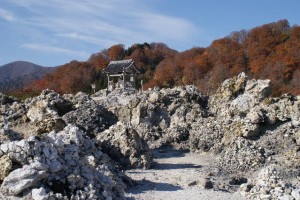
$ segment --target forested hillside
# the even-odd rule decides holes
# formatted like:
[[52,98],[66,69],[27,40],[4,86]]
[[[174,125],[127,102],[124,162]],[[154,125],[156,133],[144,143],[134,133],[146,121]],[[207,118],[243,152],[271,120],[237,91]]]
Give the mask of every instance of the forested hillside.
[[300,26],[290,27],[288,21],[282,20],[275,23],[267,24],[248,31],[244,30],[233,32],[227,37],[216,40],[207,48],[194,48],[184,52],[178,53],[173,57],[167,58],[158,65],[153,77],[147,85],[150,86],[158,85],[163,86],[171,86],[181,84],[194,84],[203,92],[213,92],[220,83],[227,78],[236,75],[242,71],[246,72],[249,77],[260,79],[271,79],[273,91],[273,95],[289,92],[296,94],[300,94]]
[[33,91],[38,92],[45,88],[49,88],[61,93],[74,93],[80,91],[90,92],[90,83],[97,83],[97,89],[105,88],[106,84],[105,76],[101,75],[101,70],[106,67],[110,60],[133,59],[141,72],[138,80],[143,80],[145,84],[145,88],[157,86],[162,87],[172,87],[176,85],[195,84],[203,94],[212,94],[222,81],[243,71],[251,78],[262,79],[271,79],[274,96],[284,93],[300,94],[300,26],[290,26],[288,20],[280,20],[278,22],[267,24],[248,30],[244,30],[232,32],[229,36],[213,41],[209,47],[205,48],[195,47],[183,52],[178,52],[161,43],[153,43],[135,44],[126,49],[123,44],[115,45],[98,53],[94,54],[85,62],[73,61],[64,65],[51,74],[47,75],[42,79],[36,82],[25,90],[23,92]]

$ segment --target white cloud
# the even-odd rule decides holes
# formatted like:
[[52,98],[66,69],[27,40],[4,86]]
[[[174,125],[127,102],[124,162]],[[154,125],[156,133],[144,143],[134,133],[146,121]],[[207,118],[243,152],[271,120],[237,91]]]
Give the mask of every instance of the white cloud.
[[14,14],[11,12],[7,10],[0,8],[0,18],[1,18],[7,21],[11,22],[15,20]]
[[97,37],[86,35],[75,33],[69,33],[65,34],[58,34],[55,36],[63,37],[68,39],[72,39],[86,42],[91,44],[98,45],[107,46],[111,46],[117,43],[117,41],[106,39],[101,39]]
[[[102,44],[101,40],[121,42],[136,42],[135,39],[169,40],[178,40],[189,37],[197,30],[192,23],[184,19],[164,15],[150,10],[147,6],[136,0],[130,0],[126,1],[120,0],[101,1],[87,0],[53,0],[49,1],[31,0],[11,0],[16,5],[21,6],[31,12],[31,16],[22,16],[24,23],[30,25],[46,29],[57,35],[66,35],[72,33],[77,33],[78,35],[71,35],[70,39],[76,38],[82,41],[90,43],[93,39],[96,44]],[[80,37],[82,35],[90,37]]]
[[[62,0],[40,1],[42,0],[10,0],[1,5],[0,12],[0,18],[10,21],[14,21],[11,26],[11,30],[7,30],[8,34],[12,29],[15,33],[22,33],[22,37],[17,36],[16,42],[19,42],[14,46],[20,46],[27,51],[26,55],[38,56],[39,52],[45,55],[66,60],[70,59],[85,60],[92,54],[103,49],[108,48],[115,44],[123,44],[129,46],[135,43],[154,42],[163,42],[178,50],[183,50],[187,48],[183,42],[188,41],[195,35],[199,35],[199,31],[194,24],[183,18],[170,16],[166,14],[155,11],[154,7],[145,4],[145,1],[133,0]],[[13,11],[13,13],[7,11],[9,10]]]
[[25,48],[33,50],[46,52],[49,53],[49,52],[59,54],[66,54],[70,55],[79,56],[85,58],[89,55],[86,52],[82,51],[78,51],[72,50],[65,48],[61,48],[61,47],[45,45],[32,43],[27,43],[29,44],[24,44],[20,46],[23,48]]
[[169,38],[175,39],[174,40],[183,38],[189,35],[191,35],[198,31],[197,30],[197,29],[193,24],[186,20],[179,18],[172,17],[154,13],[145,13],[141,14],[137,14],[137,18],[139,21],[140,26],[145,30],[147,30],[154,34],[158,37]]

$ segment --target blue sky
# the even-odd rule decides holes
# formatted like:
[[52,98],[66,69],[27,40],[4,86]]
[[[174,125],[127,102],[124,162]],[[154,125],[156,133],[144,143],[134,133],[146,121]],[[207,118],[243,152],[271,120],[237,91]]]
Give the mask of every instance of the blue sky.
[[213,40],[227,36],[233,31],[238,31],[242,29],[248,29],[268,23],[275,22],[281,19],[287,19],[291,25],[300,25],[300,0],[294,0],[194,0],[0,0],[0,65],[19,60],[29,61],[44,66],[54,66],[63,64],[73,60],[86,61],[92,53],[96,53],[115,44],[123,44],[127,47],[135,43],[154,42],[162,42],[179,51],[187,50],[193,47],[208,47]]

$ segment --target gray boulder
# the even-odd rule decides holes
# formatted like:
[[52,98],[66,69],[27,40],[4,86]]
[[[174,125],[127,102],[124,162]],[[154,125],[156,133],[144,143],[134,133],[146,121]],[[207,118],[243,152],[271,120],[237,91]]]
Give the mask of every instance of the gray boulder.
[[102,145],[101,145],[104,152],[123,166],[126,167],[149,168],[152,163],[152,156],[151,152],[146,143],[134,129],[129,127],[121,123],[118,123],[98,135],[97,139],[101,141]]
[[26,114],[31,123],[35,125],[39,129],[35,130],[35,135],[37,131],[40,134],[49,132],[53,130],[58,131],[62,130],[66,125],[61,118],[62,116],[73,109],[73,104],[69,101],[65,99],[60,95],[50,90],[44,90],[41,95],[33,98],[28,105],[28,110]]
[[79,127],[84,131],[88,133],[88,134],[95,135],[102,131],[103,131],[109,127],[117,122],[117,119],[115,115],[102,106],[97,104],[91,99],[90,98],[87,102],[80,104],[80,106],[74,110],[69,112],[65,114],[62,118],[67,124],[74,124]]
[[235,77],[231,78],[224,81],[221,86],[216,92],[216,93],[209,98],[209,107],[212,112],[218,114],[220,114],[226,110],[229,105],[228,104],[239,95],[243,93],[245,89],[248,78],[245,74],[246,73],[242,73]]
[[49,199],[49,195],[46,194],[46,190],[42,187],[37,189],[32,189],[32,199],[35,200],[45,200]]
[[42,168],[35,168],[31,166],[27,165],[25,165],[21,168],[17,169],[12,172],[4,179],[0,189],[1,192],[6,195],[17,195],[26,189],[32,187],[36,186],[39,182],[48,176],[47,171],[46,173],[46,168],[40,167]]

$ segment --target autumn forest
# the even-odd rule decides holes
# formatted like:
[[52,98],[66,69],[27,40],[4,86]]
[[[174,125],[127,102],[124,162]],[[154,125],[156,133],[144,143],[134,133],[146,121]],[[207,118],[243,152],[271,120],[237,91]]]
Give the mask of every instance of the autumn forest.
[[172,87],[178,85],[195,84],[202,93],[208,95],[213,93],[222,81],[241,72],[245,72],[250,78],[267,79],[271,80],[273,97],[285,93],[300,94],[300,26],[290,26],[288,20],[280,20],[278,22],[267,24],[248,30],[235,31],[226,37],[213,41],[211,45],[206,48],[195,47],[182,52],[178,52],[161,43],[153,43],[135,44],[128,48],[121,44],[115,45],[92,55],[88,60],[84,62],[72,61],[58,68],[51,74],[46,75],[43,79],[34,81],[31,85],[16,93],[25,93],[36,94],[46,88],[52,89],[60,93],[75,93],[79,91],[91,92],[90,84],[95,83],[98,89],[106,88],[106,78],[101,72],[111,60],[132,59],[134,60],[141,73],[138,78],[137,85],[143,80],[145,88],[157,86],[162,87]]

